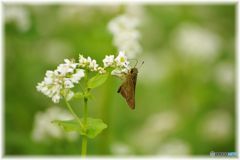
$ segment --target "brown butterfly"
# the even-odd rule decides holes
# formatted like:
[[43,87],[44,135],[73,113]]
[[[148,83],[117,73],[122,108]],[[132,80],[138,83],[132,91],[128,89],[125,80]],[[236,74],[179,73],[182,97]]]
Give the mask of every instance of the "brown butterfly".
[[119,88],[117,92],[122,94],[121,95],[125,98],[125,99],[131,109],[135,109],[135,91],[137,79],[138,71],[138,69],[134,67],[125,75],[125,80]]

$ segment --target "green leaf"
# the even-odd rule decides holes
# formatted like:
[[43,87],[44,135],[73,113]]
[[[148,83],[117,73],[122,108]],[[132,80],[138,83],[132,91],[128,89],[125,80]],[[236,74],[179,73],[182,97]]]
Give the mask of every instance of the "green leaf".
[[101,133],[103,129],[107,128],[107,126],[101,119],[97,119],[89,118],[87,120],[87,132],[86,136],[89,138],[95,138],[97,135]]
[[101,85],[106,81],[108,77],[108,73],[104,74],[98,74],[90,79],[88,82],[87,86],[89,87],[87,88],[95,88]]
[[84,94],[82,92],[78,92],[74,94],[74,98],[79,99],[84,98]]
[[55,124],[56,124],[62,128],[67,132],[76,131],[80,133],[80,134],[84,134],[83,130],[84,129],[80,127],[80,125],[77,120],[73,119],[75,120],[64,120],[66,121],[59,120],[55,120],[51,122]]
[[[101,119],[87,118],[87,124],[86,128],[87,130],[85,133],[84,128],[81,128],[77,120],[69,120],[65,121],[57,120],[53,121],[53,123],[57,124],[61,127],[66,131],[68,132],[75,131],[79,132],[81,135],[85,135],[89,138],[94,138],[99,134],[101,133],[103,129],[107,128],[107,126]],[[79,120],[83,123],[83,119]]]
[[87,93],[78,92],[74,94],[74,98],[76,99],[80,99],[85,97],[91,99],[94,97],[90,94],[92,93],[87,92],[89,93]]

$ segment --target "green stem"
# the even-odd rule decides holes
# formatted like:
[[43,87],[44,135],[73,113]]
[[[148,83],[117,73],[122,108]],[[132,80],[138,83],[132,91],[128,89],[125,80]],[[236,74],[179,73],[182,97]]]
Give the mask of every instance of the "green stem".
[[[86,129],[87,129],[87,124],[88,110],[87,101],[88,103],[88,98],[86,97],[84,97],[84,106],[83,119],[83,123]],[[87,153],[87,136],[85,135],[83,135],[82,144],[82,157],[86,157]],[[85,84],[85,86],[87,86],[88,78],[88,71],[86,71],[85,76],[85,80],[84,78]],[[87,89],[85,94],[87,94],[89,91],[89,89]],[[86,131],[87,133],[87,130]]]
[[82,154],[81,152],[82,157],[86,157],[87,153],[87,137],[85,136],[83,136],[82,143]]
[[67,107],[71,113],[78,121],[82,129],[83,128],[84,129],[85,128],[80,119],[75,113],[71,106],[67,101],[65,97],[64,100],[65,102]]
[[[84,100],[84,110],[83,119],[84,117],[83,121],[85,128],[87,128],[87,124],[88,110],[87,101],[88,103],[88,98],[85,97]],[[82,157],[85,157],[87,153],[87,136],[83,136],[82,143]]]
[[84,100],[84,123],[85,127],[87,124],[88,110],[87,104],[88,100],[89,99],[85,97]]

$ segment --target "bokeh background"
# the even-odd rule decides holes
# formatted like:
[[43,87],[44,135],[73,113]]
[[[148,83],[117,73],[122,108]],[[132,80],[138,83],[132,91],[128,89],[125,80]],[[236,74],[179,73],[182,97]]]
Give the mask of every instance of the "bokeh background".
[[[139,69],[138,81],[136,91],[136,110],[130,110],[121,96],[116,93],[121,81],[115,78],[109,78],[105,84],[94,91],[94,98],[90,103],[89,116],[102,119],[108,124],[108,128],[94,140],[89,140],[88,155],[179,155],[208,156],[210,151],[236,151],[236,130],[235,94],[235,5],[220,5],[132,5],[131,11],[139,14],[141,21],[139,31],[141,35],[141,44],[142,50],[136,58],[140,61],[144,60],[145,64]],[[5,155],[80,155],[81,145],[81,137],[75,134],[67,135],[50,123],[56,117],[68,114],[63,103],[55,104],[48,98],[36,91],[36,85],[43,79],[46,70],[53,69],[66,58],[78,58],[79,53],[95,58],[100,63],[106,54],[117,54],[117,50],[113,44],[113,37],[107,28],[109,21],[124,12],[125,5],[120,6],[115,5],[17,5],[4,4],[4,10],[5,92],[5,131],[4,135]],[[78,101],[71,102],[81,116],[82,106]]]

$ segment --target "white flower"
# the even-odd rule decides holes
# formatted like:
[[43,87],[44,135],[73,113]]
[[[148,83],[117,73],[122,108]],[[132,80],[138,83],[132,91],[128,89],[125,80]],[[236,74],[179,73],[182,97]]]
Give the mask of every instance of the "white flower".
[[96,60],[93,60],[89,62],[89,69],[92,71],[97,71],[98,63],[97,65]]
[[121,45],[118,46],[118,50],[121,51],[127,51],[127,55],[129,58],[133,58],[137,56],[137,54],[141,52],[142,50],[141,46],[138,42],[134,41],[125,41],[121,43],[119,42]]
[[111,75],[118,76],[119,77],[123,77],[123,74],[121,70],[117,68],[118,69],[114,69],[111,73]]
[[120,71],[122,70],[116,69],[112,71],[111,74],[111,75],[116,76],[122,78],[124,77],[124,74]]
[[105,68],[113,65],[114,61],[114,55],[106,55],[104,59],[103,60],[104,66]]
[[88,59],[84,58],[84,56],[80,54],[79,57],[79,64],[81,67],[85,67],[87,63],[87,60]]
[[234,68],[232,64],[225,62],[223,62],[221,63],[216,66],[215,73],[215,77],[214,77],[216,82],[224,89],[227,89],[228,90],[233,88],[235,84],[234,83]]
[[[130,138],[133,144],[137,145],[142,152],[147,152],[156,150],[156,149],[162,141],[164,139],[169,135],[171,135],[179,124],[181,124],[181,118],[178,114],[177,112],[169,110],[164,112],[158,113],[152,115],[147,119],[145,121],[141,126],[141,127],[134,132]],[[148,137],[146,140],[146,135],[148,135]],[[141,139],[141,142],[138,140]]]
[[191,147],[187,142],[180,139],[172,139],[174,140],[170,140],[162,144],[161,145],[157,150],[157,154],[162,155],[166,155],[170,156],[175,155],[190,155],[191,153]]
[[126,68],[117,68],[113,70],[112,69],[111,75],[112,75],[122,78],[130,71]]
[[115,155],[129,155],[133,153],[133,152],[132,148],[128,145],[124,143],[116,142],[112,144],[111,147],[111,152]]
[[43,81],[39,83],[38,84],[36,87],[37,91],[41,92],[45,92],[47,89],[47,87],[46,87],[44,82]]
[[120,51],[117,57],[114,60],[114,55],[106,55],[104,59],[103,58],[104,68],[110,67],[114,69],[112,70],[111,75],[117,76],[121,78],[125,76],[124,75],[128,73],[130,69],[129,64],[129,63],[126,56],[124,52]]
[[[119,47],[125,46],[126,44],[123,45],[123,43],[133,43],[133,42],[137,44],[138,44],[137,42],[140,37],[140,33],[136,30],[130,30],[132,31],[127,31],[123,32],[114,38],[114,45],[118,46]],[[122,45],[119,45],[120,44]]]
[[69,65],[70,67],[75,68],[77,67],[77,63],[74,63],[74,60],[64,59],[65,64]]
[[53,71],[47,70],[46,75],[45,73],[46,77],[44,78],[44,82],[47,84],[52,84],[53,83],[53,79],[55,75]]
[[70,100],[73,96],[73,92],[69,89],[74,87],[74,83],[78,83],[85,75],[83,69],[76,69],[76,68],[78,64],[73,61],[71,61],[67,59],[64,59],[65,63],[58,66],[56,70],[52,71],[47,71],[45,75],[47,75],[46,76],[42,82],[37,84],[37,90],[41,92],[45,95],[51,98],[54,103],[59,103],[60,99],[64,97],[68,100]]
[[70,90],[69,90],[65,96],[67,101],[71,100],[74,95],[74,92]]
[[85,76],[84,70],[82,69],[77,69],[75,74],[72,75],[71,80],[73,83],[78,83],[81,79],[82,78]]
[[79,135],[75,132],[66,133],[59,127],[58,126],[51,123],[50,122],[54,120],[69,120],[73,119],[73,116],[65,110],[57,106],[55,106],[48,108],[46,111],[42,112],[38,112],[35,116],[35,118],[33,126],[32,137],[34,141],[38,142],[42,142],[46,140],[46,141],[50,138],[54,138],[61,139],[66,138],[70,140],[76,140],[78,136]]
[[124,52],[120,51],[118,56],[115,58],[115,63],[116,61],[117,66],[122,67],[127,67],[129,65],[129,61],[128,63],[127,58]]
[[218,109],[220,110],[215,110],[208,113],[203,117],[201,122],[199,125],[198,131],[200,135],[201,136],[205,139],[211,141],[220,142],[224,143],[224,142],[228,141],[234,131],[232,124],[232,115],[226,110],[222,110]]
[[61,98],[60,93],[55,94],[52,98],[52,101],[55,103],[59,103],[60,99]]
[[102,74],[106,73],[105,69],[102,67],[98,67],[97,69],[100,74]]
[[132,14],[124,14],[115,18],[109,22],[108,27],[109,31],[113,34],[113,44],[117,47],[118,51],[125,50],[130,58],[134,58],[136,55],[140,53],[142,49],[139,43],[140,35],[139,31],[137,29],[138,26],[140,21],[138,17]]
[[62,89],[62,85],[58,82],[60,82],[60,80],[58,80],[59,76],[57,72],[49,71],[49,69],[46,73],[46,77],[43,79],[45,80],[40,83],[38,83],[37,88],[37,90],[41,92],[47,96],[51,98],[52,98],[52,100],[56,103],[58,102],[60,98],[59,99],[60,95],[60,90]]
[[60,64],[57,68],[57,72],[58,72],[62,75],[64,76],[69,73],[73,73],[74,70],[77,66],[77,64],[72,61],[71,61],[67,59],[64,60],[65,63],[64,64]]
[[96,60],[95,60],[90,57],[88,57],[86,58],[81,55],[79,55],[79,66],[85,68],[90,69],[90,71],[99,71],[97,69],[99,65],[97,64]]
[[197,58],[199,60],[208,60],[206,61],[212,60],[216,57],[219,52],[221,45],[221,39],[218,34],[216,34],[204,28],[198,26],[194,24],[182,24],[175,32],[173,35],[172,40],[174,46],[184,56],[193,58]]
[[65,88],[73,88],[74,87],[73,83],[70,78],[64,78],[64,84]]
[[23,7],[19,6],[7,6],[5,11],[4,14],[4,19],[6,22],[7,23],[14,23],[19,31],[24,32],[28,31],[29,30],[31,26],[30,15],[27,9]]
[[109,22],[108,29],[113,33],[118,33],[125,30],[132,30],[136,28],[139,24],[139,19],[133,16],[131,16],[127,14],[122,14],[124,15],[121,15],[115,18]]

